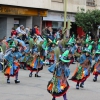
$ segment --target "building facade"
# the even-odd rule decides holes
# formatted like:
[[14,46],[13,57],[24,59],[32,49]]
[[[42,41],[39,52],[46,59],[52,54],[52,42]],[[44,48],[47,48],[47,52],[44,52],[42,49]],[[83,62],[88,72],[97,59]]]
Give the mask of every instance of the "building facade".
[[[69,19],[72,23],[72,27],[70,31],[71,33],[75,32],[73,33],[83,33],[83,30],[81,28],[77,27],[77,25],[75,23],[75,14],[81,10],[82,9],[84,9],[86,12],[89,8],[91,10],[96,9],[100,9],[100,0],[67,0],[67,15],[66,22],[66,26],[67,28],[67,23]],[[48,15],[47,17],[43,17],[43,24],[44,22],[43,26],[51,26],[55,29],[56,29],[62,26],[63,28],[64,22],[63,24],[64,20],[64,0],[51,0],[51,8],[52,9],[48,10]]]
[[51,5],[51,0],[39,0],[39,2],[36,0],[28,0],[30,1],[26,0],[27,1],[23,0],[1,0],[0,3],[0,38],[3,38],[5,36],[9,37],[10,36],[12,27],[18,27],[20,25],[25,25],[23,26],[32,28],[35,24],[36,25],[40,26],[41,29],[42,23],[42,17],[47,16],[48,9],[50,9]]
[[[0,3],[0,38],[3,38],[5,36],[9,37],[11,32],[11,28],[14,27],[18,27],[20,25],[25,25],[23,26],[32,28],[35,24],[36,25],[40,26],[40,29],[42,29],[42,27],[48,26],[52,26],[53,28],[57,28],[63,26],[64,18],[64,0],[31,0],[30,1],[26,0],[27,1],[23,0],[1,0]],[[67,12],[66,25],[68,20],[70,20],[73,24],[75,21],[75,15],[80,9],[81,8],[85,9],[85,12],[88,9],[100,9],[100,0],[67,0]]]

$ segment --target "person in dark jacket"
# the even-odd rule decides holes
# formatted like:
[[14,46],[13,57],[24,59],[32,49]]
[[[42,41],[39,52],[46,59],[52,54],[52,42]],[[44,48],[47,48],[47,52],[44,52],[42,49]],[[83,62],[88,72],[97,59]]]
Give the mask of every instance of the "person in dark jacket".
[[47,35],[47,27],[45,27],[42,31],[42,34],[45,38]]
[[53,42],[54,38],[53,31],[52,27],[48,27],[47,32],[47,38],[51,39]]
[[36,24],[32,30],[31,36],[35,36],[34,35],[36,32],[37,25]]

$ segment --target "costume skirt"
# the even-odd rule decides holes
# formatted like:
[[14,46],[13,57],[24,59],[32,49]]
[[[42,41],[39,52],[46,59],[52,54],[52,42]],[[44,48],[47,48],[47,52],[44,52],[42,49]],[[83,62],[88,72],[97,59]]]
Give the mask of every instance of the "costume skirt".
[[67,81],[66,80],[66,84],[62,83],[60,86],[61,92],[52,92],[53,84],[52,80],[51,79],[48,83],[47,87],[47,91],[54,97],[58,97],[62,96],[66,93],[69,88],[69,85]]
[[12,77],[16,76],[16,75],[18,72],[20,68],[20,64],[18,62],[14,62],[10,67],[8,64],[4,70],[4,75],[7,76],[12,76]]
[[93,75],[100,75],[100,65],[98,63],[94,64],[94,66],[92,68]]
[[41,67],[34,68],[29,65],[26,65],[27,69],[31,71],[32,72],[37,72],[38,70],[38,72],[42,70],[43,70],[43,65],[39,66]]
[[[90,75],[90,72],[87,70],[82,70],[81,70],[80,74],[78,71],[78,67],[77,67],[71,79],[68,79],[73,81],[76,82],[82,82],[86,80]],[[86,73],[85,71],[86,71],[88,72]]]

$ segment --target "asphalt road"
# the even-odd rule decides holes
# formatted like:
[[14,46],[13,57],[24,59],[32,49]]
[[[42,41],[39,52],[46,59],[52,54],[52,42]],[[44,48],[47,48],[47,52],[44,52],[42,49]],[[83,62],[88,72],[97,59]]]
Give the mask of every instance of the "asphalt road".
[[[34,77],[35,73],[33,73],[33,77],[31,78],[29,78],[29,73],[31,73],[27,70],[23,70],[21,69],[19,73],[19,80],[22,82],[19,84],[15,84],[14,81],[16,79],[12,78],[11,79],[11,83],[9,84],[6,83],[6,78],[1,72],[0,75],[0,100],[52,100],[52,96],[48,93],[46,89],[48,81],[52,78],[52,74],[48,72],[47,68],[49,67],[45,66],[44,67],[43,71],[42,71],[38,74],[42,76],[43,77],[39,78]],[[100,100],[100,76],[98,77],[98,81],[94,83],[93,80],[92,82],[94,76],[91,73],[91,75],[87,80],[85,83],[85,88],[83,89],[76,90],[75,87],[76,87],[76,83],[73,82],[69,80],[70,87],[67,93],[68,99],[69,100]],[[75,64],[70,66],[71,72],[70,78],[71,76],[77,65],[78,64]],[[58,100],[63,100],[63,98],[61,97],[59,98],[56,99]]]

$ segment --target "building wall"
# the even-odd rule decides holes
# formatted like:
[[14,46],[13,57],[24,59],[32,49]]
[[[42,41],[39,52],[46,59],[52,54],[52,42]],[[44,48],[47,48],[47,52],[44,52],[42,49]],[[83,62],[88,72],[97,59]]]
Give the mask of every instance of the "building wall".
[[15,24],[14,19],[19,19],[19,25],[24,25],[25,29],[27,27],[31,28],[35,25],[38,25],[40,28],[40,32],[42,28],[42,17],[38,16],[33,16],[35,17],[31,16],[30,17],[22,16],[13,16],[7,15],[9,16],[0,16],[0,39],[4,37],[5,36],[7,36],[7,38],[11,36],[11,30],[14,26],[14,22]]
[[[19,18],[20,21],[20,25],[24,25],[24,27],[29,27],[29,28],[32,28],[32,20],[34,19],[32,17],[22,17],[22,16],[20,16],[18,17],[18,16],[7,16],[7,20],[4,20],[4,23],[6,21],[6,24],[5,25],[7,25],[7,27],[6,27],[6,32],[5,32],[5,35],[7,33],[7,37],[10,37],[11,36],[11,29],[12,29],[12,27],[14,27],[14,18]],[[4,27],[0,22],[0,26],[3,26]],[[2,32],[3,35],[3,30],[0,31]],[[3,21],[1,21],[2,23]],[[5,18],[5,17],[4,18]],[[2,19],[1,19],[2,20]]]
[[7,17],[0,17],[0,39],[2,39],[5,35],[6,37],[7,27]]
[[[94,6],[90,6],[92,5],[88,6],[85,4],[89,1],[91,4],[94,0],[67,0],[67,12],[77,13],[76,12],[80,10],[78,9],[84,8],[85,10],[85,11],[89,9],[91,10],[95,9],[99,9],[100,11],[100,0],[95,0],[95,3],[94,1],[95,5]],[[56,11],[64,11],[64,6],[64,0],[55,0],[51,0],[51,9],[49,10]],[[63,1],[62,3],[61,1],[62,1]]]
[[67,5],[68,12],[75,12],[75,14],[78,10],[79,9],[83,8],[84,9],[86,10],[86,0],[68,0],[68,7]]
[[[23,0],[0,0],[0,4],[8,5],[12,5],[25,7],[38,8],[43,8],[55,11],[63,11],[64,9],[64,0],[38,0],[40,1],[34,0],[29,0],[31,1],[25,0],[27,1]],[[86,6],[86,2],[89,0],[67,0],[67,11],[70,12],[76,13],[78,10],[78,9],[83,8],[86,10],[87,9],[94,9],[95,8],[100,9],[100,0],[95,0],[96,5],[97,6],[93,7]],[[88,1],[92,1],[94,0],[90,0]]]
[[34,16],[33,19],[33,28],[34,26],[34,25],[38,25],[40,29],[40,33],[42,29],[42,17],[38,16],[39,17]]
[[[73,13],[76,13],[79,9],[84,8],[86,12],[86,10],[90,9],[90,10],[99,9],[100,10],[100,0],[89,0],[90,3],[94,2],[95,5],[94,6],[91,6],[91,5],[90,6],[87,6],[87,4],[86,4],[88,0],[67,0],[67,10],[68,12],[73,12]],[[52,2],[51,2],[51,10],[55,10],[55,11],[63,11],[64,10],[64,0],[51,0]],[[62,3],[61,1],[63,1]],[[60,1],[60,2],[59,1]],[[94,1],[95,1],[95,2]]]
[[31,16],[32,17],[27,17],[26,22],[26,27],[32,28],[32,23],[33,25],[32,21],[33,23],[33,17]]
[[50,9],[51,4],[51,0],[38,0],[40,1],[36,0],[0,0],[0,4],[2,4],[7,5],[5,4],[10,5],[12,5],[26,7],[37,8],[41,8]]
[[25,28],[26,26],[26,18],[22,18],[21,20],[20,18],[20,25],[24,25]]
[[100,0],[96,0],[96,8],[100,10]]
[[[87,0],[87,2],[90,2],[90,5],[86,6],[87,11],[89,9],[90,10],[99,9],[100,11],[100,0]],[[93,6],[93,4],[94,4],[94,5]]]
[[[67,0],[67,11],[70,12],[77,12],[78,8],[82,8],[86,9],[86,0]],[[55,0],[57,1],[52,1],[51,4],[51,9],[49,10],[62,11],[64,10],[64,2],[56,2],[60,0]],[[63,1],[64,1],[65,0],[63,0]]]
[[[0,0],[0,4],[7,5],[19,6],[23,7],[38,8],[42,8],[50,10],[49,13],[50,11],[54,14],[52,18],[54,19],[55,17],[56,19],[57,20],[54,13],[57,12],[55,13],[60,13],[55,15],[59,15],[62,19],[63,18],[63,14],[62,14],[64,10],[64,0],[38,0],[40,1],[34,0],[29,0],[31,1],[25,0],[27,1],[23,0]],[[18,14],[17,16],[13,16],[7,15],[8,16],[1,17],[0,18],[0,33],[1,31],[0,36],[1,38],[5,36],[7,33],[7,37],[9,37],[11,33],[11,28],[14,27],[14,18],[19,18],[20,19],[20,26],[21,24],[24,25],[25,27],[29,27],[31,28],[35,25],[41,26],[40,27],[40,31],[42,28],[42,17],[38,16],[28,16],[30,17],[26,16],[28,17],[24,16],[20,16],[18,17]],[[84,8],[85,10],[85,11],[89,9],[92,10],[96,8],[96,9],[100,9],[100,0],[95,0],[95,6],[87,6],[86,3],[87,0],[67,0],[67,12],[69,12],[69,14],[73,13],[77,13],[77,12],[80,8]],[[0,15],[1,16],[2,16],[2,14]],[[48,20],[51,21],[53,20]],[[46,21],[48,21],[47,19]]]
[[7,19],[7,39],[10,35],[11,37],[11,30],[13,26],[14,28],[14,18],[12,16],[8,16]]

